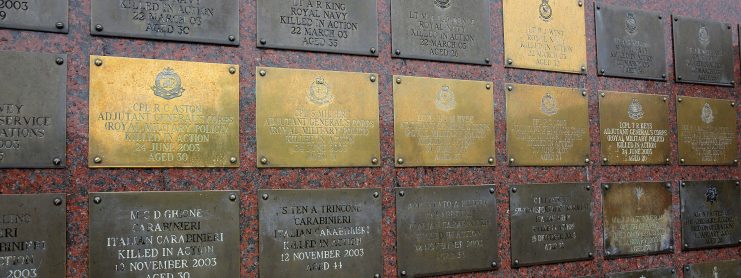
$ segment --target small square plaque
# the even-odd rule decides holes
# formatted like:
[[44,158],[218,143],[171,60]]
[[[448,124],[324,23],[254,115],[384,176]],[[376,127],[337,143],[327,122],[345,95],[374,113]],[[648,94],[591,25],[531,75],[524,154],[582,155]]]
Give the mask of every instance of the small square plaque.
[[730,261],[710,262],[690,264],[684,267],[684,277],[693,278],[703,278],[707,277],[728,278],[741,277],[741,260],[732,260]]
[[683,249],[687,250],[718,247],[737,245],[741,243],[741,197],[738,181],[681,181],[680,193],[681,201],[682,236]]
[[734,86],[733,80],[734,76],[734,53],[732,42],[732,28],[729,24],[718,22],[708,21],[673,15],[673,38],[675,66],[675,77],[677,82],[704,84],[724,86]]
[[679,158],[682,165],[732,165],[737,162],[738,153],[737,130],[737,116],[735,102],[730,100],[700,98],[677,96],[677,129]]

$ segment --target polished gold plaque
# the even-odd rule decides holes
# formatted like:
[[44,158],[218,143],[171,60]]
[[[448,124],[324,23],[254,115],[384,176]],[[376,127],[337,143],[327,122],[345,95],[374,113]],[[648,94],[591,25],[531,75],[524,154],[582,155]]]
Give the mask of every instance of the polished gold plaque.
[[376,74],[258,67],[256,85],[257,159],[258,167],[356,167],[380,165],[379,107],[378,96],[378,78]]
[[601,91],[599,103],[600,121],[600,130],[602,162],[607,165],[641,165],[664,164],[669,163],[671,149],[670,142],[670,135],[668,97],[659,95]]
[[394,135],[396,167],[413,166],[495,166],[494,108],[492,84],[487,82],[399,76],[394,76]]
[[580,89],[514,84],[506,84],[507,147],[510,166],[558,166],[583,165],[588,162],[590,141],[589,132],[588,109],[588,100],[587,93]]
[[544,0],[503,0],[505,65],[509,67],[575,73],[586,73],[586,45],[584,4],[582,0],[568,0],[564,1]]
[[239,163],[239,66],[233,65],[97,56],[90,56],[89,129],[89,151],[88,166],[93,167],[237,167]]
[[680,164],[685,165],[730,165],[737,161],[738,150],[737,137],[737,123],[735,102],[727,100],[687,97],[678,96],[677,101],[677,115],[678,145]]

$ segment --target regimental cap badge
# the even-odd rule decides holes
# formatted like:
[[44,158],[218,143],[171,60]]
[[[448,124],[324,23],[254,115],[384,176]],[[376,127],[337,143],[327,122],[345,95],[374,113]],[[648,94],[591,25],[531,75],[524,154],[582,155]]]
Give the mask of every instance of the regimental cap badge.
[[452,4],[452,0],[435,0],[434,3],[437,6],[443,9],[447,8]]
[[542,20],[547,22],[551,19],[553,11],[552,8],[549,3],[548,0],[542,0],[542,1],[539,7],[539,13]]
[[636,187],[634,190],[634,194],[638,202],[639,200],[639,203],[644,195],[644,189],[641,187]]
[[437,94],[437,96],[435,100],[435,104],[436,108],[442,111],[448,112],[454,109],[457,105],[455,97],[454,92],[450,90],[449,86],[443,86]]
[[639,100],[637,98],[633,98],[631,102],[628,106],[628,116],[633,120],[639,120],[644,116],[644,112],[643,107]]
[[320,106],[325,105],[330,103],[334,100],[334,96],[331,92],[330,88],[322,77],[317,77],[314,81],[310,86],[307,98],[311,102],[315,104]]
[[156,76],[155,83],[151,88],[154,92],[155,95],[168,100],[182,96],[182,93],[186,90],[182,86],[180,77],[173,69],[168,67],[163,70]]
[[712,185],[707,188],[705,193],[706,201],[712,204],[717,201],[717,197],[719,196],[719,191],[717,187]]
[[628,12],[626,15],[625,24],[625,29],[628,34],[632,35],[636,34],[638,27],[638,25],[637,20],[635,16],[632,12]]
[[705,104],[703,107],[701,114],[701,118],[704,123],[709,124],[713,122],[714,120],[713,110],[712,109],[709,103],[705,103]]
[[556,99],[550,94],[552,93],[547,93],[542,97],[541,102],[541,112],[546,115],[548,116],[552,116],[558,113],[558,105]]
[[701,44],[706,47],[707,46],[710,44],[710,39],[711,41],[710,35],[706,27],[707,26],[701,26],[698,31],[698,39]]

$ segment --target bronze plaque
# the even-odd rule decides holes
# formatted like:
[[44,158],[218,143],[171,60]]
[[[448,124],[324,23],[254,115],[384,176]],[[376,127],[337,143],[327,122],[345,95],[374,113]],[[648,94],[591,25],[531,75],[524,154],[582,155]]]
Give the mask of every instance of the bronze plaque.
[[651,269],[634,271],[617,273],[610,273],[605,275],[606,278],[675,278],[677,277],[675,268],[658,268],[656,269]]
[[0,2],[0,28],[40,31],[68,34],[68,0],[38,0],[34,1],[22,0],[12,0],[10,1],[4,1]]
[[382,201],[380,189],[328,189],[326,190],[259,190],[259,271],[260,277],[372,277],[383,274],[381,229]]
[[606,258],[636,256],[672,252],[673,248],[672,223],[672,203],[671,184],[660,182],[636,182],[632,183],[615,183],[603,185],[603,238]]
[[95,56],[90,56],[90,109],[89,128],[90,132],[88,166],[95,167],[239,167],[239,67],[235,65]]
[[503,0],[503,15],[505,66],[508,67],[541,70],[585,74],[587,69],[585,24],[584,5],[582,0],[555,1],[551,0]]
[[0,52],[0,85],[0,99],[0,168],[64,168],[66,164],[66,112],[67,54],[30,53],[20,52]]
[[737,160],[738,153],[737,132],[737,115],[734,101],[727,100],[687,97],[679,96],[677,100],[677,113],[678,147],[680,163],[684,165],[733,165]]
[[67,256],[66,245],[66,202],[64,194],[36,194],[32,195],[0,195],[0,276],[12,278],[39,277],[64,277]]
[[399,76],[394,76],[394,135],[396,167],[429,166],[495,166],[494,106],[492,84],[488,82]]
[[239,224],[240,200],[238,191],[204,191],[200,192],[142,192],[90,193],[89,198],[89,277],[169,277],[174,278],[187,277],[238,277],[240,272],[240,231]]
[[741,260],[734,260],[730,261],[711,262],[691,264],[684,267],[684,277],[693,278],[704,278],[708,277],[717,278],[734,278],[741,277]]
[[590,146],[588,110],[588,99],[586,91],[580,89],[514,84],[506,84],[506,93],[507,149],[510,166],[556,166],[583,165],[588,162]]
[[673,15],[673,35],[675,74],[677,82],[730,86],[734,86],[734,52],[732,44],[732,30],[731,25],[719,22],[708,21]]
[[497,252],[498,248],[498,236],[496,196],[493,185],[487,186],[426,187],[414,188],[400,188],[396,189],[397,241],[397,260],[399,273],[406,273],[408,277],[415,277],[492,270],[496,269],[500,263]]
[[718,247],[728,246],[741,244],[741,197],[738,181],[682,181],[680,189],[681,205],[682,237],[683,249],[687,250]]
[[391,0],[392,50],[392,57],[475,64],[486,65],[491,64],[492,49],[491,44],[491,26],[490,22],[491,10],[491,0],[468,0],[464,1],[436,0]]
[[598,71],[599,75],[655,80],[666,80],[667,75],[666,54],[664,31],[664,23],[669,19],[658,13],[629,9],[618,6],[596,3],[595,8],[596,35],[597,43]]
[[257,0],[257,29],[258,47],[288,49],[378,56],[378,17],[376,0],[366,0],[362,1],[348,0],[321,1],[307,0],[277,1],[273,0]]
[[258,167],[347,167],[380,166],[379,106],[377,74],[258,67],[256,86],[256,117],[257,159]]
[[670,155],[671,151],[668,96],[601,91],[599,102],[601,150],[603,163],[607,165],[654,165],[670,163]]

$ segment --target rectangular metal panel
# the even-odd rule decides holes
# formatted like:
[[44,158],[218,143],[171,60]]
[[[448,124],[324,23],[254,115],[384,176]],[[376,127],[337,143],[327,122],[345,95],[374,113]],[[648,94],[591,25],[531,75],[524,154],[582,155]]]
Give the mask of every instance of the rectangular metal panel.
[[682,181],[680,189],[681,205],[682,237],[683,249],[687,250],[718,247],[737,245],[741,244],[741,192],[738,181]]
[[90,56],[90,109],[89,128],[90,132],[88,166],[93,167],[239,167],[239,67],[234,65],[97,56]]
[[2,98],[0,102],[0,168],[64,168],[66,164],[66,110],[67,54],[28,53],[20,52],[0,52],[0,94]]
[[371,277],[383,275],[381,220],[382,215],[380,189],[326,189],[324,190],[259,190],[259,252],[260,256],[259,271],[260,277]]
[[380,165],[380,142],[378,88],[377,74],[257,67],[256,88],[256,117],[257,159],[258,167],[371,167]]
[[394,102],[394,138],[396,163],[396,167],[431,166],[494,166],[496,161],[493,90],[491,82],[398,76],[394,76],[393,94]]
[[378,56],[378,17],[376,0],[343,0],[325,1],[303,0],[280,1],[272,0],[257,0],[257,29],[258,47],[354,54],[373,56]]
[[439,0],[391,0],[392,50],[392,57],[487,65],[491,64],[492,51],[491,44],[491,0],[471,0],[461,1]]
[[734,278],[741,277],[741,260],[734,260],[730,261],[712,262],[690,264],[684,267],[684,277],[693,278],[703,278],[707,277],[720,278]]
[[737,115],[734,101],[728,100],[700,98],[677,96],[677,115],[678,151],[681,165],[733,165],[737,160],[738,155],[737,126]]
[[4,1],[0,2],[0,28],[40,31],[68,34],[68,0],[37,0],[33,1],[25,0],[13,0],[11,1]]
[[200,192],[142,192],[90,193],[88,202],[89,219],[89,277],[238,277],[240,272],[240,231],[239,224],[240,200],[238,191],[204,191]]
[[674,15],[672,27],[673,31],[675,76],[677,82],[716,85],[723,86],[734,86],[734,53],[732,42],[732,30],[731,25],[719,22],[708,21]]
[[606,278],[677,278],[676,270],[673,268],[659,268],[657,269],[653,269],[633,271],[628,272],[614,273],[610,273],[605,275]]
[[414,277],[491,270],[496,269],[500,262],[497,254],[499,234],[497,220],[496,193],[493,186],[422,187],[418,188],[397,188],[396,206],[397,224],[396,228],[397,240],[397,260],[399,273],[406,273],[408,277]]
[[589,157],[590,138],[589,133],[588,104],[588,95],[582,89],[514,84],[506,84],[507,149],[510,166],[553,166],[584,165]]

